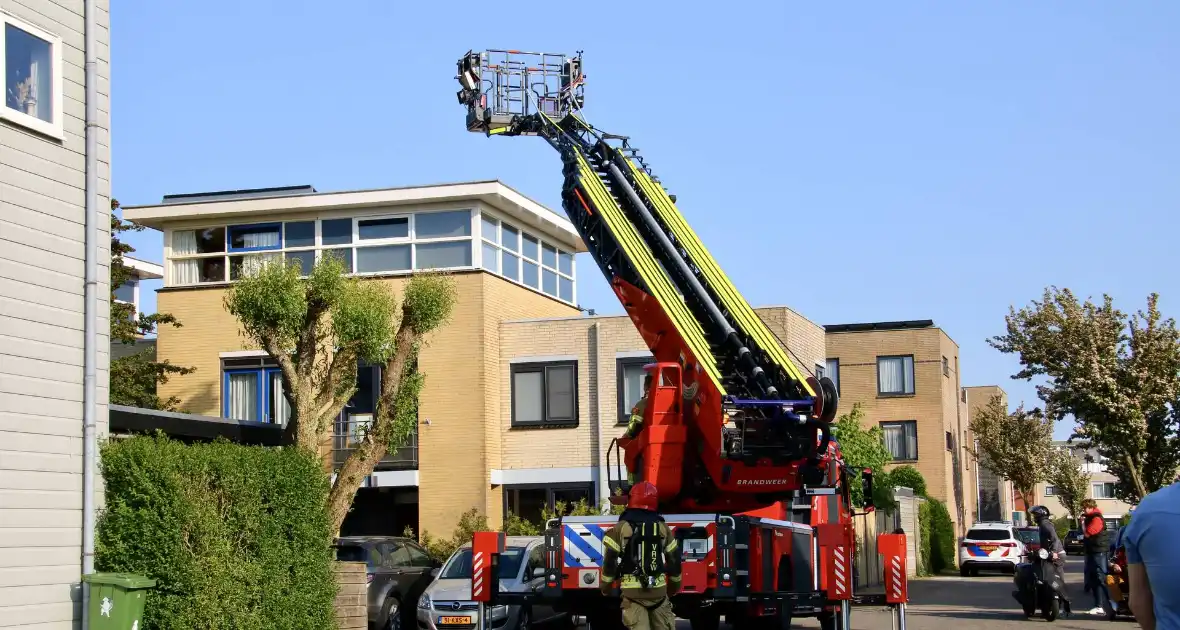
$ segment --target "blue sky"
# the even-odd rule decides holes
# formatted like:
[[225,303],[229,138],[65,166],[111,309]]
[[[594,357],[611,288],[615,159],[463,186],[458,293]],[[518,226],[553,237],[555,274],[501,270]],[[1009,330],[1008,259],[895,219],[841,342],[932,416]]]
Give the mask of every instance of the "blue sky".
[[[963,384],[1002,384],[1014,402],[1035,400],[1032,386],[1009,380],[1018,363],[988,347],[984,339],[1001,333],[1008,306],[1026,304],[1051,283],[1085,294],[1111,293],[1124,309],[1139,308],[1150,291],[1161,292],[1164,312],[1178,313],[1174,210],[1180,201],[1180,93],[1173,76],[1180,53],[1180,4],[1171,2],[861,3],[730,2],[697,11],[680,2],[606,2],[567,5],[517,5],[501,18],[485,3],[338,0],[329,4],[298,0],[182,3],[125,0],[111,4],[113,195],[126,205],[157,202],[163,194],[310,183],[322,191],[496,178],[560,211],[560,162],[545,142],[534,138],[486,138],[463,131],[463,110],[455,101],[454,61],[468,49],[501,48],[585,53],[587,116],[599,128],[632,136],[707,246],[753,305],[788,305],[820,324],[931,318],[960,345]],[[601,313],[622,312],[591,259],[579,260],[579,301]],[[160,235],[149,231],[131,237],[140,257],[160,260]]]

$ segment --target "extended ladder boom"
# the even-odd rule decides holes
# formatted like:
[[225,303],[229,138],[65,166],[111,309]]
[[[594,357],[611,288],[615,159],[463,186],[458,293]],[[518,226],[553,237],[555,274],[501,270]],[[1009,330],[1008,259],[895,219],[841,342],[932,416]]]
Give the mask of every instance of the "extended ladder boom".
[[[808,457],[815,465],[817,448],[822,455],[828,434],[824,426],[836,412],[836,392],[831,380],[805,376],[719,267],[628,138],[600,132],[580,117],[585,79],[580,56],[491,50],[480,53],[470,52],[458,61],[459,102],[467,107],[467,130],[488,135],[540,135],[561,154],[564,178],[562,205],[596,262],[608,279],[658,362],[679,363],[689,392],[692,438],[706,454],[701,461],[712,488],[732,490],[744,471],[711,460],[707,452],[727,453],[748,468],[747,483],[760,467],[771,479],[769,491],[798,490],[798,484],[772,469],[789,467]],[[735,417],[740,426],[726,434]]]

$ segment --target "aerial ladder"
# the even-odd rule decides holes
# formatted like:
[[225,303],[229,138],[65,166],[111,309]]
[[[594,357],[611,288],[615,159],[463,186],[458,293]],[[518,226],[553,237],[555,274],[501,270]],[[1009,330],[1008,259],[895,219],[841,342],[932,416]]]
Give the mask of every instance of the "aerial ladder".
[[[802,615],[816,615],[826,629],[849,630],[851,604],[890,605],[903,630],[906,595],[904,534],[882,534],[877,545],[886,558],[885,596],[857,596],[853,591],[854,534],[849,490],[854,475],[871,498],[872,471],[849,470],[830,431],[839,400],[832,380],[808,375],[787,356],[788,350],[745,301],[678,210],[675,201],[629,138],[598,130],[583,118],[585,75],[581,56],[506,50],[470,51],[458,60],[458,102],[466,108],[466,130],[488,136],[540,136],[558,152],[563,166],[562,207],[654,357],[645,367],[653,383],[644,412],[644,428],[637,438],[613,440],[607,456],[608,484],[614,502],[628,491],[623,464],[657,487],[661,512],[681,543],[684,572],[681,592],[673,599],[677,615],[692,620],[694,630],[714,630],[721,616],[739,627],[775,629]],[[533,594],[507,594],[496,589],[494,565],[505,541],[501,534],[477,533],[473,551],[479,562],[473,576],[473,600],[527,605],[542,597],[599,630],[621,627],[617,611],[604,606],[598,591],[602,534],[614,521],[608,516],[558,518],[547,523],[544,585]]]

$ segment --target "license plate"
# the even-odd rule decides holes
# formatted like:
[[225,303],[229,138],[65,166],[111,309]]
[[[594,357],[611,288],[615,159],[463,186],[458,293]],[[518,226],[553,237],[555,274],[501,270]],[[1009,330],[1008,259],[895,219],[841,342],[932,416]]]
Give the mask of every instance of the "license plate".
[[992,545],[980,545],[980,549],[985,552],[990,553],[996,550],[999,547]]
[[470,616],[443,616],[439,618],[438,623],[441,625],[453,625],[468,624],[472,623]]

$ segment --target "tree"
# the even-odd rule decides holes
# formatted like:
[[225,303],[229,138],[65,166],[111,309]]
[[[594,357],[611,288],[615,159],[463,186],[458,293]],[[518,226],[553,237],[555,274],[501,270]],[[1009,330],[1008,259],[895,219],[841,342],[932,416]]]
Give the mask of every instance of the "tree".
[[1112,297],[1104,295],[1102,303],[1080,302],[1068,289],[1046,288],[1043,299],[1017,311],[1013,307],[1006,318],[1007,332],[988,341],[1001,352],[1019,355],[1022,368],[1012,378],[1028,380],[1041,376],[1048,382],[1037,387],[1039,395],[1054,412],[1054,420],[1072,416],[1079,425],[1072,437],[1082,448],[1094,448],[1108,460],[1108,470],[1120,479],[1115,488],[1120,497],[1134,504],[1146,494],[1171,483],[1180,464],[1180,335],[1172,318],[1163,319],[1157,307],[1158,293],[1148,296],[1146,309],[1129,317],[1114,307]]
[[416,427],[418,396],[424,381],[416,359],[427,336],[448,321],[456,299],[454,282],[442,274],[415,274],[405,285],[400,305],[389,285],[380,281],[365,281],[346,275],[342,262],[335,256],[323,256],[305,278],[298,261],[274,260],[259,266],[229,289],[224,299],[226,309],[239,320],[245,336],[265,350],[279,364],[284,394],[292,410],[284,433],[284,443],[315,452],[329,439],[337,417],[356,391],[358,362],[382,365],[382,378],[375,412],[358,443],[338,471],[328,500],[334,531],[339,530],[360,485],[389,450],[400,448],[411,438]]
[[[131,270],[125,265],[124,256],[136,250],[121,240],[119,234],[144,230],[143,226],[123,220],[115,213],[120,203],[115,199],[111,199],[110,288],[110,340],[132,346],[140,337],[156,333],[158,326],[166,324],[180,328],[181,324],[172,314],[148,314],[136,313],[135,305],[116,301],[115,291],[131,278]],[[181,400],[174,396],[162,400],[157,394],[157,386],[167,382],[171,376],[190,374],[196,368],[173,365],[168,361],[156,361],[150,349],[135,354],[111,360],[109,371],[111,404],[168,411],[176,411]]]
[[[846,464],[851,470],[858,471],[869,468],[874,474],[873,502],[879,508],[885,510],[891,509],[895,504],[892,494],[892,486],[889,475],[883,468],[892,458],[884,443],[883,433],[879,426],[873,426],[866,430],[863,426],[864,413],[860,403],[855,403],[849,412],[840,416],[832,426],[833,437],[838,443]],[[864,506],[863,490],[858,477],[849,479],[852,506]]]
[[927,486],[924,477],[917,468],[911,465],[904,465],[893,469],[890,473],[890,480],[895,487],[906,487],[911,489],[916,496],[927,497]]
[[1090,483],[1091,475],[1085,471],[1081,461],[1072,454],[1068,449],[1059,448],[1051,450],[1047,462],[1045,478],[1045,482],[1055,488],[1056,496],[1072,517],[1076,519],[1081,516],[1082,510],[1081,503],[1086,497]]
[[1046,471],[1044,465],[1052,451],[1053,420],[1048,418],[1038,407],[1026,412],[1022,405],[1010,414],[1001,396],[993,396],[985,407],[981,408],[969,426],[979,445],[979,452],[969,451],[978,462],[986,461],[991,471],[1011,481],[1029,508],[1034,498],[1036,485],[1044,480]]

